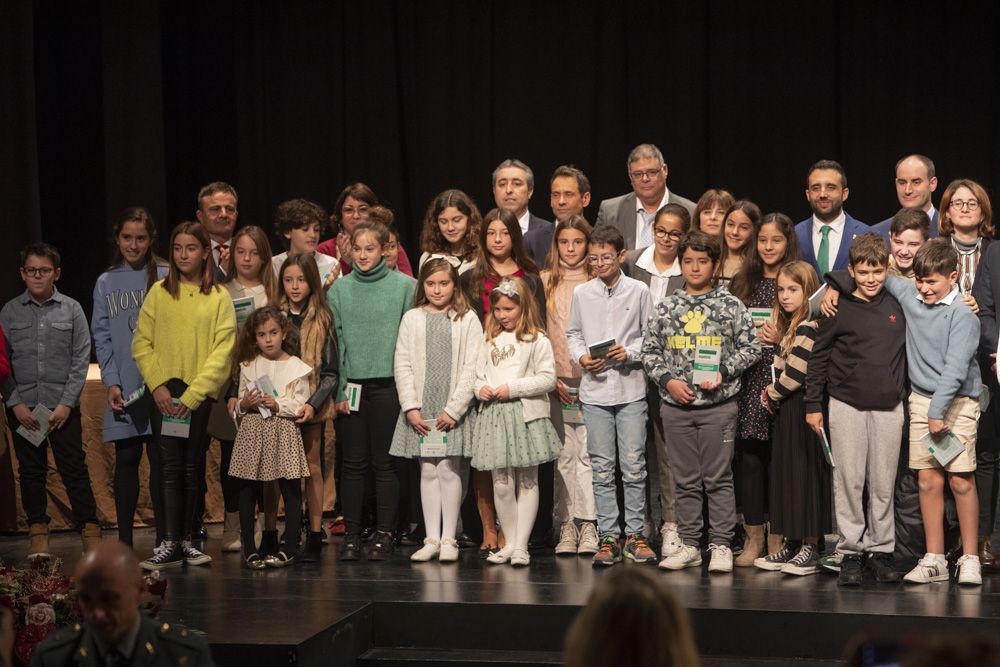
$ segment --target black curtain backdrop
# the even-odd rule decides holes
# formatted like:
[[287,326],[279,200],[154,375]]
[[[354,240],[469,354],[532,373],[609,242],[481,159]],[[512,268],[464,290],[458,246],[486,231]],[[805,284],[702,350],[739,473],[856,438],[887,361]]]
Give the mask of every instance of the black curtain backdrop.
[[1000,191],[1000,123],[996,123],[1000,54],[993,44],[1000,11],[992,1],[947,3],[929,11],[920,3],[685,2],[631,3],[407,2],[72,2],[9,0],[0,4],[3,160],[0,170],[0,214],[5,230],[0,287],[4,301],[21,290],[14,255],[21,244],[40,237],[59,246],[65,258],[60,288],[90,308],[91,286],[108,261],[110,221],[124,206],[145,205],[160,223],[162,251],[171,226],[194,215],[198,187],[214,179],[232,182],[240,192],[240,222],[271,228],[273,210],[282,200],[303,196],[329,207],[346,182],[367,181],[394,210],[412,260],[425,207],[436,193],[451,186],[467,190],[485,211],[493,206],[489,175],[500,160],[516,156],[534,167],[537,181],[531,209],[549,219],[548,177],[558,164],[573,163],[592,177],[594,198],[588,213],[593,220],[599,200],[628,191],[625,156],[639,142],[656,142],[670,163],[670,189],[695,200],[706,187],[719,186],[800,220],[809,214],[803,194],[805,171],[818,158],[838,159],[849,173],[851,215],[874,224],[896,211],[892,167],[903,154],[920,151],[936,159],[941,186],[959,175],[978,179],[995,197]]

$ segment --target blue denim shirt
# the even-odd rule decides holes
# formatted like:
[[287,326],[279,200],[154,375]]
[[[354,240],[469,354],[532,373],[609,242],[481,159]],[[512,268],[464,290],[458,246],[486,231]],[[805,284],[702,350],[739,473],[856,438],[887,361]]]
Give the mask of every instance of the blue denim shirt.
[[0,324],[3,328],[12,370],[11,378],[2,387],[7,406],[23,403],[30,407],[42,404],[53,410],[60,403],[72,408],[77,406],[86,380],[90,357],[91,341],[87,319],[79,303],[57,291],[43,303],[36,302],[27,291],[7,303],[0,312]]

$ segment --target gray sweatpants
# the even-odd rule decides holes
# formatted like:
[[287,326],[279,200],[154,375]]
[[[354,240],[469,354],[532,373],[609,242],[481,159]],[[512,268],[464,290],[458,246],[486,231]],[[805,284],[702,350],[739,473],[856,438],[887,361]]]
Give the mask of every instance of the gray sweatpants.
[[[846,554],[859,554],[864,552],[893,553],[895,542],[895,528],[893,498],[904,417],[902,401],[893,410],[875,411],[860,411],[832,397],[829,401],[830,442],[835,466],[832,471],[835,513],[840,537],[837,550]],[[868,503],[867,526],[863,503],[863,492],[867,481],[868,487]]]
[[[651,418],[648,422],[646,449],[647,473],[647,518],[655,535],[662,522],[677,523],[675,505],[675,488],[672,471],[664,437],[662,419]],[[659,413],[662,400],[656,387],[652,384],[647,396],[648,404],[648,414],[655,415]]]
[[732,468],[738,403],[734,399],[716,406],[698,409],[679,408],[663,402],[660,410],[667,453],[673,474],[679,535],[686,545],[699,546],[703,526],[703,497],[707,497],[709,521],[709,541],[714,544],[729,545],[734,533],[736,518]]

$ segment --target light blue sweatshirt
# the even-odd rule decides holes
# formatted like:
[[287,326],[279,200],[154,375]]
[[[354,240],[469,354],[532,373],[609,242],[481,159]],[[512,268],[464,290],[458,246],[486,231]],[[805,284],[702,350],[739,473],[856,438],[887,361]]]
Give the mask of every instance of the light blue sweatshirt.
[[980,369],[975,357],[980,338],[980,320],[962,300],[956,289],[943,301],[930,305],[925,304],[911,281],[889,275],[885,285],[887,291],[895,297],[904,311],[906,319],[906,348],[908,372],[913,391],[931,398],[927,418],[942,419],[955,396],[964,396],[978,399],[982,389]]
[[[145,298],[147,275],[145,267],[137,270],[125,264],[106,271],[97,279],[93,296],[93,315],[91,319],[91,331],[97,360],[100,367],[102,381],[106,387],[120,386],[124,398],[143,385],[143,380],[132,357],[131,345],[141,306]],[[105,413],[103,425],[103,441],[110,442],[151,434],[147,401],[139,401],[127,407],[124,413],[114,413],[105,400]],[[167,274],[167,265],[158,267],[158,275],[162,280]]]

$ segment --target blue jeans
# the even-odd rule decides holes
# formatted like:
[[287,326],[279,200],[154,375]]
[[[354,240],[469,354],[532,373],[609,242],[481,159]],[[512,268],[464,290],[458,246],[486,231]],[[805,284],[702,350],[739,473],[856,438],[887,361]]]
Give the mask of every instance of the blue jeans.
[[646,464],[645,455],[647,411],[647,403],[644,396],[640,401],[613,406],[602,406],[583,404],[584,419],[587,427],[587,446],[593,474],[593,485],[597,511],[598,527],[601,535],[619,536],[619,515],[615,479],[616,457],[621,468],[624,491],[624,511],[626,531],[628,535],[642,532],[644,527]]

